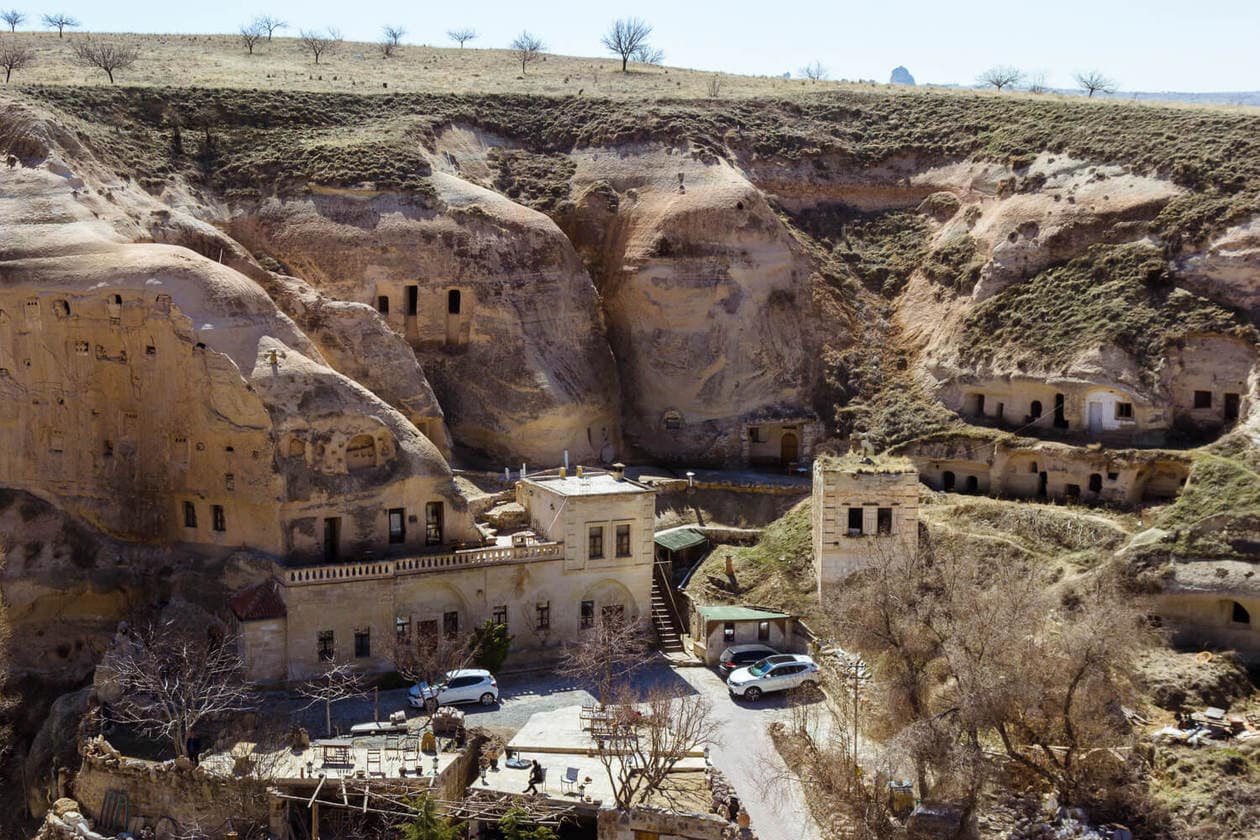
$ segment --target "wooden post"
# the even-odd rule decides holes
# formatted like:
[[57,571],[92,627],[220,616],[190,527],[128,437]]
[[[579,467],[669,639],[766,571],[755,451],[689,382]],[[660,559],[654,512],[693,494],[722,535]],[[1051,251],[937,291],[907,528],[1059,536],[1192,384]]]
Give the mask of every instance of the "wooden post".
[[319,840],[319,807],[317,801],[311,801],[311,840]]

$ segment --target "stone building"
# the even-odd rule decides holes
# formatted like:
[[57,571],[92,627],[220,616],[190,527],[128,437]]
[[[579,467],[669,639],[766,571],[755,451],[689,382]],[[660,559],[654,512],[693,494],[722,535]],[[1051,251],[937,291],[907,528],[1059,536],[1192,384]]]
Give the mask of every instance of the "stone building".
[[518,499],[526,510],[531,530],[496,537],[494,544],[463,548],[446,540],[425,549],[409,544],[376,558],[337,562],[276,562],[271,580],[238,594],[231,604],[244,642],[250,678],[260,681],[297,680],[319,672],[330,662],[349,663],[367,672],[388,670],[396,638],[464,634],[487,619],[507,625],[513,638],[513,652],[551,647],[573,638],[605,616],[644,618],[650,609],[653,553],[654,491],[617,473],[578,470],[577,474],[528,477],[517,484]]
[[1161,580],[1162,589],[1154,598],[1155,609],[1170,630],[1174,642],[1192,649],[1212,648],[1234,650],[1249,665],[1260,664],[1260,584],[1255,581],[1255,564],[1244,561],[1218,560],[1174,563],[1169,575]]
[[813,471],[812,516],[813,555],[820,600],[825,596],[825,591],[879,556],[879,552],[917,552],[919,480],[917,470],[907,458],[886,456],[870,457],[850,454],[842,457],[823,457],[815,462]]

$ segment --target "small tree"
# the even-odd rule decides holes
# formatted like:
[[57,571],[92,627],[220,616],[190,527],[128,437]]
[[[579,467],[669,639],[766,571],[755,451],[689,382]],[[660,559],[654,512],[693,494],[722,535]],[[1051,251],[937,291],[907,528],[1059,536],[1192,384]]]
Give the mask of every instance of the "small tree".
[[1007,87],[1017,85],[1024,77],[1023,71],[1011,66],[997,66],[989,69],[980,74],[977,81],[986,86],[990,86],[1000,91]]
[[180,756],[188,756],[187,743],[190,735],[200,723],[254,710],[254,697],[243,681],[244,664],[237,650],[238,640],[231,636],[219,636],[205,629],[197,630],[178,627],[174,622],[161,625],[152,625],[124,636],[105,656],[100,667],[106,678],[118,687],[122,699],[111,708],[114,720],[134,725],[147,736],[168,739]]
[[524,31],[514,39],[509,48],[515,53],[517,58],[520,62],[523,75],[526,71],[527,64],[536,61],[545,48],[545,44],[540,39],[526,31]]
[[659,65],[663,63],[665,56],[665,52],[661,49],[644,44],[634,53],[634,60],[644,64],[653,65]]
[[240,35],[243,45],[245,45],[249,54],[252,55],[256,45],[262,38],[265,33],[264,28],[256,21],[249,24],[245,24],[240,27]]
[[7,41],[0,43],[0,66],[5,70],[5,83],[7,84],[10,80],[12,72],[27,68],[35,62],[35,51],[28,46]]
[[478,34],[476,30],[470,27],[464,27],[446,31],[449,38],[458,43],[462,50],[466,42],[477,38]]
[[552,828],[544,825],[536,825],[531,821],[529,812],[517,805],[513,805],[502,816],[497,823],[497,827],[504,840],[557,840],[558,836]]
[[387,58],[393,55],[401,43],[406,31],[403,27],[386,25],[382,28],[383,38],[379,45],[383,57]]
[[[471,636],[460,637],[442,634],[437,636],[425,636],[413,638],[409,635],[400,635],[395,640],[391,658],[395,669],[407,682],[420,683],[435,688],[444,681],[448,672],[468,667],[477,653]],[[426,699],[424,708],[430,715],[436,710],[436,699]]]
[[1049,88],[1046,79],[1046,73],[1043,71],[1037,71],[1030,76],[1028,83],[1028,92],[1035,94],[1043,94],[1048,92]]
[[47,14],[42,15],[41,20],[43,25],[48,28],[56,28],[59,34],[59,38],[64,37],[64,31],[68,28],[77,28],[81,26],[80,21],[72,16],[62,12]]
[[77,62],[85,67],[99,69],[106,74],[111,84],[115,83],[114,75],[116,71],[130,69],[138,59],[141,51],[140,45],[129,45],[87,38],[72,44],[73,53]]
[[712,701],[706,696],[677,687],[668,688],[657,686],[648,690],[644,702],[637,706],[628,688],[622,688],[618,695],[621,714],[601,737],[597,753],[609,781],[617,808],[623,811],[645,803],[654,795],[662,793],[668,776],[678,763],[706,745],[718,741],[719,725],[713,714]]
[[288,23],[280,18],[270,15],[259,15],[254,21],[259,27],[265,30],[269,43],[272,39],[275,31],[282,29],[288,28]]
[[800,68],[799,72],[801,76],[813,82],[829,79],[829,69],[820,62],[816,60],[810,64]]
[[642,49],[647,47],[647,40],[652,31],[652,26],[640,18],[631,17],[616,20],[601,39],[601,43],[611,52],[621,57],[623,73],[627,71],[628,61]]
[[715,74],[709,78],[706,84],[706,91],[709,98],[715,99],[720,96],[724,81],[720,74]]
[[342,37],[340,31],[332,26],[323,31],[313,30],[301,30],[299,36],[300,41],[304,48],[312,54],[315,64],[318,65],[322,56],[333,53],[342,42]]
[[1088,97],[1092,98],[1095,93],[1114,94],[1118,88],[1115,81],[1096,70],[1086,72],[1076,73],[1075,79],[1079,86],[1087,92]]
[[15,32],[17,26],[23,23],[26,19],[25,14],[15,9],[0,11],[0,19],[10,26],[10,31]]
[[578,640],[566,645],[560,665],[560,672],[595,684],[599,701],[603,704],[608,704],[620,682],[652,658],[647,632],[642,623],[623,619],[610,614],[580,632]]
[[463,823],[452,823],[448,818],[441,816],[438,812],[436,803],[428,797],[422,797],[407,803],[415,815],[408,821],[399,825],[404,840],[459,840],[465,835]]
[[484,623],[474,629],[470,642],[471,647],[475,653],[474,660],[477,665],[493,673],[499,670],[509,655],[512,638],[506,625],[495,623],[488,618]]
[[307,709],[322,703],[325,711],[326,736],[332,737],[331,707],[335,702],[367,696],[362,675],[352,670],[348,664],[343,663],[330,666],[320,675],[299,686],[296,691],[310,701],[301,709]]

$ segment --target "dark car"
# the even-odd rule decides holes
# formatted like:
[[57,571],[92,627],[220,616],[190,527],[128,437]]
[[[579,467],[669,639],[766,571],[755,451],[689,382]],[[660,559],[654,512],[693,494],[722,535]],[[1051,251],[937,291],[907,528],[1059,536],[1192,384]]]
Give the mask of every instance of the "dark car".
[[762,644],[746,644],[729,647],[722,652],[719,658],[718,669],[724,680],[733,670],[752,664],[763,658],[777,654],[780,652]]

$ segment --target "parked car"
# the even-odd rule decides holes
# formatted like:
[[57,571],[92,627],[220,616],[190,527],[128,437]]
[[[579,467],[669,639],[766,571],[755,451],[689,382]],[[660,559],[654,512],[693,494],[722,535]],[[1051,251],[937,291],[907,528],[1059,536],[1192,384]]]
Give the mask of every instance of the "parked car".
[[495,678],[489,671],[481,669],[460,669],[447,672],[444,681],[436,686],[431,686],[424,682],[416,683],[409,691],[408,702],[413,707],[422,708],[435,699],[438,706],[475,702],[488,707],[499,700],[499,690]]
[[734,670],[727,679],[728,690],[733,695],[752,701],[758,700],[763,694],[801,687],[816,687],[820,679],[818,666],[808,655],[780,654],[762,659],[751,666]]
[[719,656],[718,667],[719,672],[725,680],[735,669],[753,664],[760,660],[770,656],[779,655],[779,651],[762,644],[743,644],[726,648]]

